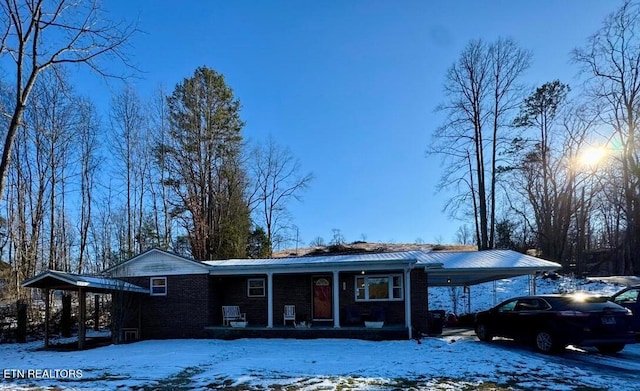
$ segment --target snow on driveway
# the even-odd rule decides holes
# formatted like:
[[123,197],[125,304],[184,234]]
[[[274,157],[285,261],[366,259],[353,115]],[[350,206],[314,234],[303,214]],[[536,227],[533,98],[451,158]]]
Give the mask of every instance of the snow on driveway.
[[[343,339],[296,340],[292,339],[190,340],[145,341],[122,345],[114,345],[78,352],[39,351],[42,341],[25,344],[0,344],[0,390],[20,390],[48,388],[86,390],[139,389],[218,389],[233,388],[237,390],[286,387],[291,390],[380,389],[413,389],[456,390],[468,387],[472,389],[483,383],[488,389],[569,390],[586,389],[619,390],[640,390],[640,344],[629,345],[618,355],[604,356],[596,352],[573,349],[554,357],[536,353],[530,348],[508,341],[480,342],[472,335],[423,339],[419,345],[416,341],[389,341],[377,342]],[[472,287],[472,312],[485,309],[506,298],[528,293],[529,281],[525,276]],[[580,290],[607,295],[619,290],[619,286],[597,282],[579,283],[575,279],[537,280],[538,293],[561,292]],[[460,308],[465,301],[460,290],[443,288],[429,290],[429,306],[451,311],[453,296],[459,296]],[[30,378],[20,379],[22,373]]]
[[[123,345],[115,345],[78,352],[33,351],[40,343],[0,345],[0,367],[4,370],[0,388],[13,390],[55,386],[68,389],[89,390],[126,389],[167,385],[171,388],[196,389],[236,387],[243,389],[255,389],[277,385],[294,385],[301,389],[335,389],[341,384],[360,389],[379,389],[406,384],[423,389],[455,389],[491,382],[520,389],[572,390],[581,387],[629,390],[640,389],[640,376],[634,377],[640,370],[640,347],[636,345],[627,346],[620,356],[609,359],[623,363],[621,371],[630,376],[621,376],[609,366],[600,370],[581,368],[580,362],[560,356],[545,356],[515,344],[507,347],[500,343],[482,343],[472,336],[458,337],[426,338],[419,344],[415,341],[387,341],[379,342],[339,339],[298,340],[278,339],[244,339],[232,341],[212,340],[181,340],[147,341]],[[27,379],[8,379],[11,372],[30,369],[67,370],[83,371],[80,379],[48,379],[43,377]],[[596,353],[582,353],[597,360],[600,355]]]

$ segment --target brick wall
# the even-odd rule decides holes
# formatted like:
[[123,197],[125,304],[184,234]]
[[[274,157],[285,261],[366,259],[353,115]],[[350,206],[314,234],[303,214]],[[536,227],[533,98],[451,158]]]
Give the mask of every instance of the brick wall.
[[411,296],[412,326],[414,327],[414,336],[419,336],[415,332],[422,333],[426,333],[427,329],[427,277],[424,268],[418,268],[411,271]]
[[[140,298],[141,324],[140,339],[191,338],[201,338],[206,336],[204,327],[210,325],[209,287],[210,283],[209,275],[189,275],[167,276],[167,296],[153,296],[141,293]],[[150,277],[129,277],[123,279],[141,287],[150,288]],[[138,322],[137,318],[131,321],[130,327],[138,327]]]
[[[213,315],[212,318],[212,325],[222,325],[222,306],[229,305],[235,305],[239,306],[242,313],[246,313],[248,324],[254,326],[266,326],[268,322],[267,316],[267,299],[268,281],[266,275],[245,275],[243,276],[234,276],[212,277],[212,296],[211,298]],[[265,282],[265,297],[248,297],[248,279],[252,278],[262,278]]]
[[311,275],[273,275],[274,292],[274,325],[282,324],[283,320],[284,305],[296,305],[296,321],[307,321],[312,319],[312,298]]

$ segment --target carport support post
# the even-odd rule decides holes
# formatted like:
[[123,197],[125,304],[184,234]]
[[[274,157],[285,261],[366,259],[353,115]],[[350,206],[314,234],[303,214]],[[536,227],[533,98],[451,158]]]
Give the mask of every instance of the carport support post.
[[94,295],[94,329],[95,331],[99,331],[100,308],[100,299],[98,294]]
[[86,329],[86,293],[80,287],[78,291],[79,301],[79,314],[78,337],[78,349],[83,350],[85,345]]
[[44,334],[44,348],[47,349],[49,348],[49,329],[50,307],[50,292],[49,288],[45,288],[44,290],[45,302],[45,311]]
[[536,279],[537,275],[533,274],[532,276],[530,273],[529,278],[529,291],[530,295],[536,295]]
[[463,293],[466,294],[467,302],[466,309],[468,314],[472,313],[471,312],[471,296],[470,287],[465,285],[463,288]]
[[426,304],[425,302],[426,308],[426,317],[427,315],[426,324],[426,334],[429,335],[429,322],[430,324],[429,317],[429,286],[428,273],[425,273],[426,296]]

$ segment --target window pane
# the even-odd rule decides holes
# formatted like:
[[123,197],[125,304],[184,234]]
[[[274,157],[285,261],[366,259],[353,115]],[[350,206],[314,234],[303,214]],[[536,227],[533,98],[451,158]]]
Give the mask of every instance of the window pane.
[[166,294],[166,279],[162,278],[152,278],[151,281],[151,288],[150,290],[152,295],[162,295]]
[[402,285],[401,281],[401,277],[399,276],[394,276],[393,279],[393,287],[401,287]]
[[264,296],[265,294],[265,283],[264,279],[249,279],[248,282],[248,296]]
[[359,300],[365,300],[365,279],[362,277],[357,277],[356,280],[356,299]]
[[250,287],[253,288],[262,288],[263,286],[263,281],[261,280],[250,280],[249,283]]
[[393,288],[393,298],[396,299],[401,299],[402,297],[402,289],[400,288]]
[[152,282],[153,285],[156,286],[165,286],[165,280],[163,279],[154,279]]
[[369,298],[370,300],[389,299],[389,277],[374,277],[374,278],[368,278]]

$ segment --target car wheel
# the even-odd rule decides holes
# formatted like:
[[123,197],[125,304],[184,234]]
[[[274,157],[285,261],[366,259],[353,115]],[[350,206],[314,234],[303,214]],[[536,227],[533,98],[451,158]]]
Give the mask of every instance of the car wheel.
[[600,345],[596,346],[599,352],[606,354],[618,353],[619,352],[625,347],[625,344],[607,344],[605,345]]
[[478,338],[482,341],[487,342],[492,341],[493,337],[489,331],[488,327],[483,323],[480,323],[476,325],[476,329],[475,331]]
[[562,349],[563,347],[557,340],[551,332],[543,330],[538,332],[535,336],[535,345],[537,349],[541,352],[546,353],[551,353],[556,352]]

